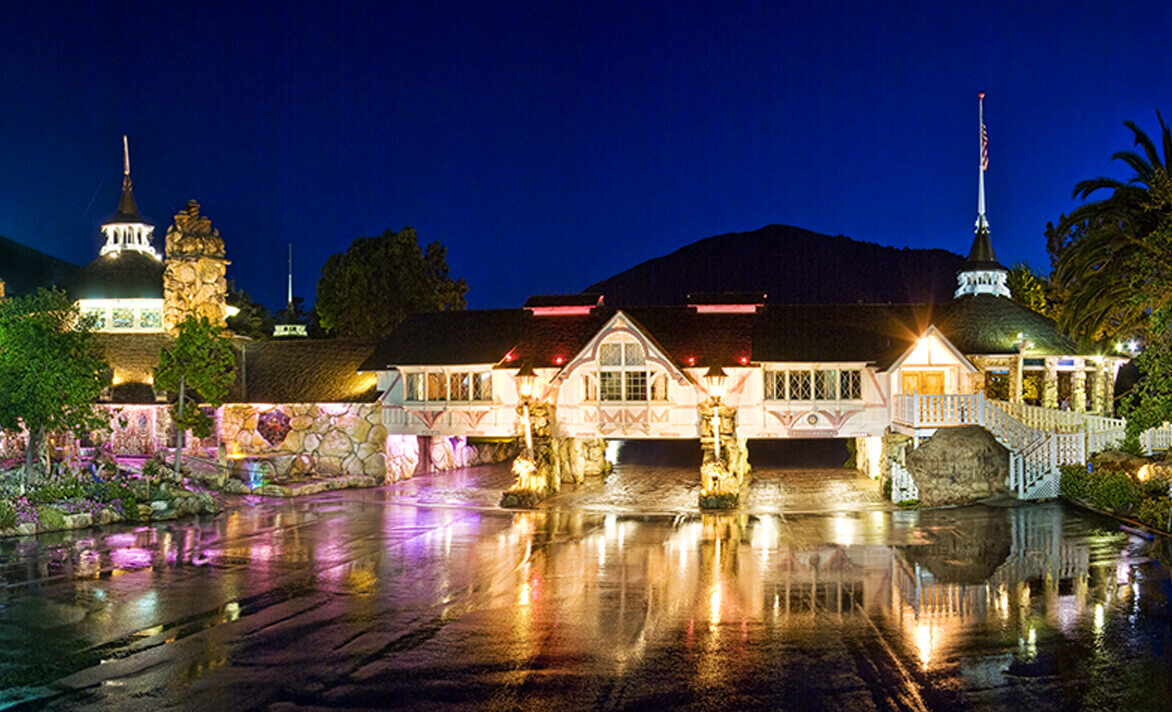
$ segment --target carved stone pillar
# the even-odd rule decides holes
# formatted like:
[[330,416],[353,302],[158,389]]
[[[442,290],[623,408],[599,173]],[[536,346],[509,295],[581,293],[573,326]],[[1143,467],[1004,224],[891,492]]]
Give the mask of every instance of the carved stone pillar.
[[1086,408],[1086,373],[1081,367],[1072,373],[1071,396],[1073,402],[1072,405],[1073,410],[1077,412],[1085,412]]
[[[700,419],[700,443],[703,455],[702,464],[717,463],[725,471],[731,473],[739,483],[743,482],[749,468],[746,443],[736,435],[736,410],[712,398],[701,403],[698,407]],[[718,427],[714,428],[714,416],[717,416]],[[717,433],[719,433],[719,455],[717,451]]]
[[1104,363],[1101,371],[1101,375],[1103,395],[1103,405],[1102,414],[1111,418],[1114,414],[1114,374],[1115,370],[1112,364]]
[[1021,403],[1022,399],[1023,357],[1019,354],[1011,358],[1009,366],[1009,388],[1008,401],[1015,403]]
[[199,319],[205,317],[214,325],[225,326],[227,285],[226,280],[226,268],[230,263],[225,257],[224,244],[217,229],[212,228],[210,219],[200,215],[200,205],[194,200],[188,202],[185,208],[175,216],[175,222],[168,230],[166,236],[166,253],[163,284],[164,288],[163,322],[165,327],[172,332],[189,316]]
[[1058,374],[1056,368],[1057,364],[1056,359],[1050,358],[1045,358],[1045,372],[1042,397],[1042,403],[1043,407],[1054,409],[1058,408]]

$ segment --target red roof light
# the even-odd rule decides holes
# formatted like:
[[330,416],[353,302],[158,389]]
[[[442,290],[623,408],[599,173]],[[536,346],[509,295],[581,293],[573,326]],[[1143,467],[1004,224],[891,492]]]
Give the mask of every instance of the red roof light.
[[750,359],[746,356],[742,356],[740,359],[740,363],[744,365],[747,365]]
[[560,365],[564,363],[564,358],[560,356],[556,356],[554,360],[555,364]]

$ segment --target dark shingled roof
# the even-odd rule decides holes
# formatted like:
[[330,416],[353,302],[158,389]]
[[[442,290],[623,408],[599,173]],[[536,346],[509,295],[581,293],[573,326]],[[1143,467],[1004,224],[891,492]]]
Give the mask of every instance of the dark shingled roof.
[[[337,339],[309,339],[293,341],[252,341],[237,337],[234,342],[237,358],[236,381],[226,402],[290,403],[369,402],[377,399],[376,373],[359,373],[359,367],[374,349],[374,342]],[[97,335],[105,358],[113,367],[112,401],[116,403],[152,403],[156,401],[150,385],[160,350],[173,340],[168,334],[102,334]]]
[[909,348],[932,322],[933,310],[929,305],[856,305],[803,305],[769,306],[759,310],[752,334],[753,361],[794,362],[836,361],[873,363],[883,370]]
[[370,402],[377,399],[376,374],[358,370],[376,347],[373,341],[337,339],[303,339],[296,340],[252,341],[241,340],[237,358],[237,384],[229,398],[230,402],[291,403]]
[[122,250],[100,256],[74,273],[67,285],[67,291],[75,299],[130,298],[150,298],[161,299],[163,295],[163,261],[135,250]]
[[976,233],[966,262],[958,272],[973,270],[993,270],[1008,271],[997,260],[987,229],[983,228]]
[[[395,366],[462,364],[493,364],[500,360],[515,345],[522,335],[522,325],[526,319],[538,318],[521,309],[505,310],[451,311],[411,315],[395,328],[390,338],[383,340],[370,357],[360,366],[363,371],[383,370]],[[564,317],[547,317],[554,321]]]
[[963,296],[951,304],[937,325],[959,350],[967,354],[1011,354],[1017,351],[1018,334],[1022,334],[1034,344],[1029,351],[1045,355],[1071,355],[1081,353],[1076,344],[1059,330],[1055,322],[1006,298],[985,294]]
[[567,306],[571,307],[594,306],[599,305],[603,299],[603,295],[596,293],[579,293],[577,294],[553,295],[537,295],[529,297],[523,306],[528,309],[537,308],[560,307]]

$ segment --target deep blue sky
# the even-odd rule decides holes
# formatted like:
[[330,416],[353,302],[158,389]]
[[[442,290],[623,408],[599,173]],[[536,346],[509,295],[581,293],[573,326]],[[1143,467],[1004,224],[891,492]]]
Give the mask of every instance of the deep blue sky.
[[[359,10],[347,2],[270,9],[262,3],[7,3],[0,24],[0,234],[81,264],[96,256],[100,224],[115,208],[120,178],[120,135],[128,132],[139,207],[156,225],[158,247],[173,213],[196,197],[224,235],[236,282],[273,308],[283,303],[285,243],[295,242],[296,291],[311,299],[322,262],[354,238],[408,225],[448,246],[453,275],[467,277],[471,307],[517,306],[528,294],[570,291],[709,235],[783,223],[884,244],[968,251],[975,211],[977,91],[984,90],[990,139],[989,218],[1000,259],[1048,268],[1042,229],[1074,204],[1069,194],[1076,180],[1102,174],[1122,175],[1108,156],[1130,146],[1127,117],[1156,134],[1155,107],[1172,114],[1172,2],[792,3],[581,3],[560,1],[527,4],[410,2]],[[777,265],[801,279],[800,265]]]

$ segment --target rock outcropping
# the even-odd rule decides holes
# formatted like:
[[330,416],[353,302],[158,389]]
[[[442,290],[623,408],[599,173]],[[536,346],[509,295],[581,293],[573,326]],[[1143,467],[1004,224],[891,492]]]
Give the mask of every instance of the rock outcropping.
[[922,446],[907,455],[907,468],[919,491],[921,505],[927,507],[967,503],[993,496],[1008,494],[1008,451],[986,430],[978,426],[964,426],[953,428],[942,428]]
[[214,325],[225,326],[227,285],[226,280],[226,266],[231,263],[225,258],[224,243],[218,230],[212,227],[210,219],[200,215],[200,205],[193,200],[188,202],[184,210],[175,215],[175,223],[167,230],[165,242],[166,255],[164,277],[164,326],[173,332],[189,315],[197,319],[205,317]]

